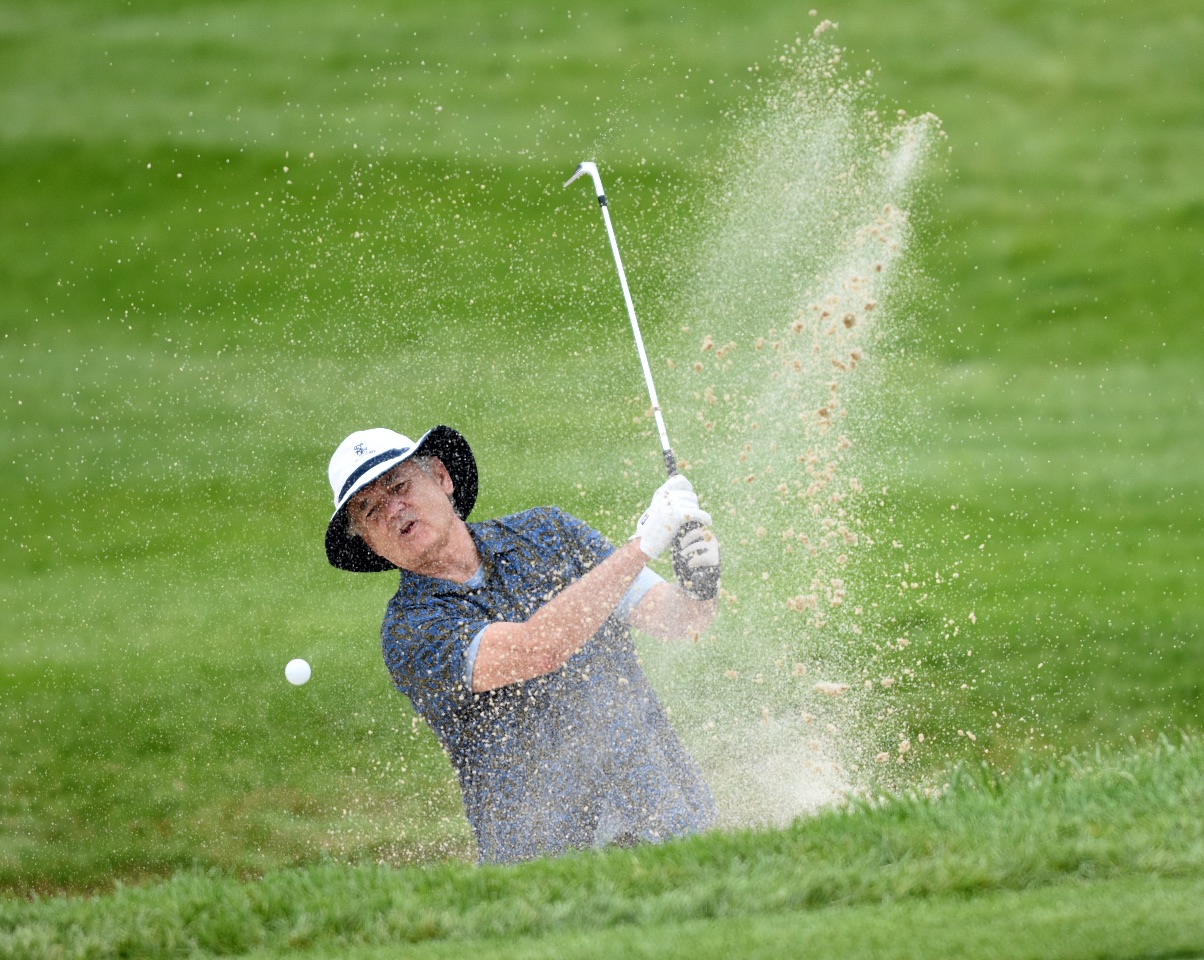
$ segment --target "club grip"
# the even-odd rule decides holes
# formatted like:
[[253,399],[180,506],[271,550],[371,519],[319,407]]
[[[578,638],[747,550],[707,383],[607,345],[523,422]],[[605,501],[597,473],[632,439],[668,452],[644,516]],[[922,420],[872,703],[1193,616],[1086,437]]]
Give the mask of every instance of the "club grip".
[[682,553],[681,541],[689,532],[705,526],[697,521],[689,521],[680,528],[671,546],[671,558],[675,577],[687,595],[696,600],[711,600],[717,595],[720,581],[720,568],[716,566],[693,570],[689,568]]

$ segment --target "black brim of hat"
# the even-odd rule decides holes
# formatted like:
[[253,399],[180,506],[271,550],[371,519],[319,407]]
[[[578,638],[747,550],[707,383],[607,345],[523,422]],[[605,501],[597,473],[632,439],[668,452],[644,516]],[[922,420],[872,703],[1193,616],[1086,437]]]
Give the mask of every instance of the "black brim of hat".
[[387,570],[396,569],[395,565],[372,551],[363,539],[357,536],[347,536],[345,511],[340,511],[328,526],[325,545],[328,562],[336,568],[353,572],[382,572]]
[[474,456],[467,442],[459,432],[448,426],[439,425],[431,429],[419,442],[414,451],[414,456],[435,456],[442,462],[448,471],[453,482],[452,500],[457,513],[465,521],[474,507],[478,492],[478,474]]
[[[478,474],[474,456],[467,442],[459,432],[450,427],[439,425],[427,432],[409,455],[398,458],[397,464],[416,456],[435,456],[444,464],[453,482],[452,502],[457,514],[463,520],[467,518],[476,502],[478,490]],[[346,502],[331,519],[326,532],[325,545],[328,560],[333,567],[353,572],[380,572],[397,568],[394,564],[372,551],[361,537],[347,535]]]

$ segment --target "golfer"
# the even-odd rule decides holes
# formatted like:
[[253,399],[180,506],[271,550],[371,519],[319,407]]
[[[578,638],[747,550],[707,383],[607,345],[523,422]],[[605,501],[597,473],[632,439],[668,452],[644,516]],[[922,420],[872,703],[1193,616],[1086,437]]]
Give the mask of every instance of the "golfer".
[[[470,446],[456,430],[437,425],[417,441],[379,427],[354,433],[337,448],[328,467],[336,507],[326,532],[326,555],[333,566],[355,572],[400,570],[399,588],[386,607],[381,648],[393,682],[435,733],[455,768],[481,862],[512,862],[584,848],[660,840],[705,829],[715,821],[714,802],[701,774],[677,737],[638,662],[629,627],[666,639],[698,635],[714,619],[719,547],[688,480],[677,475],[657,490],[632,539],[616,549],[585,523],[555,508],[538,508],[496,519],[466,524],[477,495],[477,468]],[[680,583],[670,584],[645,566],[671,547],[682,527],[694,523],[674,549]]]

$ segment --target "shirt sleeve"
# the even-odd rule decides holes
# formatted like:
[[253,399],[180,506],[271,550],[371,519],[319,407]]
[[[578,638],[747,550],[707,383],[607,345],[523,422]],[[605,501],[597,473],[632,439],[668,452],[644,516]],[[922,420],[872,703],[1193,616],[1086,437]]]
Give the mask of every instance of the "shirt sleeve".
[[472,695],[470,683],[466,682],[466,654],[474,639],[489,623],[480,610],[442,598],[426,598],[425,602],[390,605],[382,629],[382,652],[395,687],[411,699],[417,709],[432,708],[446,697],[455,700]]
[[664,578],[646,566],[629,588],[615,611],[614,616],[626,623],[634,609],[652,587],[665,582]]
[[488,625],[481,627],[474,636],[465,653],[464,662],[463,677],[465,685],[471,690],[472,684],[473,671],[483,635]]

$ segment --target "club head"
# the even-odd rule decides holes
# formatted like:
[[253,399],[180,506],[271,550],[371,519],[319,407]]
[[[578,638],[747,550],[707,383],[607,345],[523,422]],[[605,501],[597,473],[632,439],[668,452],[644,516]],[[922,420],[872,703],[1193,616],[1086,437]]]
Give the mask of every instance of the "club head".
[[564,183],[564,187],[567,187],[576,180],[582,176],[588,174],[593,180],[596,192],[599,197],[603,196],[604,192],[596,164],[590,161],[580,163],[574,174]]

